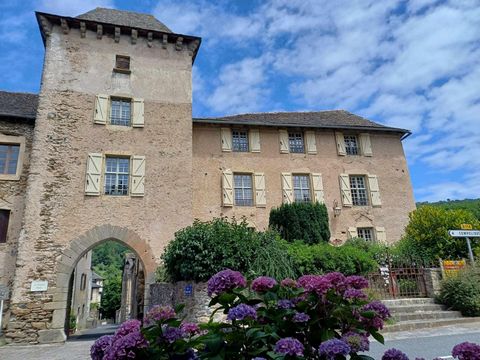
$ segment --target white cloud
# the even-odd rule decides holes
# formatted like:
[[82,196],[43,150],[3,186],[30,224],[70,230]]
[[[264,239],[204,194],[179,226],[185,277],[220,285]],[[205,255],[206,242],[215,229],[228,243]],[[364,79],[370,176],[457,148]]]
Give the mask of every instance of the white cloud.
[[110,8],[114,8],[114,0],[47,0],[42,0],[38,5],[38,10],[59,15],[63,15],[73,17],[77,16],[98,7]]

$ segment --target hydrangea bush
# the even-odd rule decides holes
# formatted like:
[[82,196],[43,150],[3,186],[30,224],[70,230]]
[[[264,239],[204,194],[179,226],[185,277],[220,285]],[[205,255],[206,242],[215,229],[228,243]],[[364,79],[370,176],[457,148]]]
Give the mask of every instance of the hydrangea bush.
[[[331,273],[324,275],[304,275],[297,280],[285,279],[278,283],[274,278],[260,277],[248,284],[241,273],[227,269],[216,274],[208,281],[208,294],[212,298],[209,306],[215,309],[208,323],[198,324],[182,321],[178,316],[183,307],[173,309],[166,306],[154,306],[145,317],[143,328],[137,320],[126,321],[113,336],[105,336],[97,340],[91,349],[92,360],[134,359],[183,360],[205,359],[274,360],[306,359],[317,360],[370,360],[374,358],[359,353],[369,351],[369,336],[383,343],[383,338],[379,332],[390,315],[389,310],[379,301],[369,302],[364,292],[369,283],[361,276],[345,276],[340,273]],[[480,346],[468,343],[456,345],[452,354],[459,360],[479,360]],[[408,360],[407,356],[397,349],[391,349],[386,351],[381,360]],[[214,321],[214,314],[221,311],[227,320],[220,322]]]

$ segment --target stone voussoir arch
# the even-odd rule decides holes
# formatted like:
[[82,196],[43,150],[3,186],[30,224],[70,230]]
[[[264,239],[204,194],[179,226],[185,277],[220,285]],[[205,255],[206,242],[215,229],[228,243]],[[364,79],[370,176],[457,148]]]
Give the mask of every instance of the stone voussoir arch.
[[56,280],[55,284],[50,291],[54,295],[50,307],[53,312],[51,328],[63,332],[65,320],[70,277],[79,259],[87,252],[103,242],[111,240],[124,244],[135,252],[142,262],[145,274],[145,306],[148,306],[148,294],[149,284],[154,283],[155,273],[157,265],[153,252],[148,243],[144,240],[135,232],[127,228],[105,224],[106,225],[96,226],[68,243],[62,253],[57,262]]

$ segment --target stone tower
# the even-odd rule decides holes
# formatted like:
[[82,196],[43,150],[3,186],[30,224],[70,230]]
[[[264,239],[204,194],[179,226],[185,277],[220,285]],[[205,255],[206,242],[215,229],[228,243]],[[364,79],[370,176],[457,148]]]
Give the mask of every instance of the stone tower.
[[[75,18],[36,13],[45,47],[45,59],[32,148],[22,232],[20,236],[7,337],[9,341],[39,343],[63,341],[70,277],[78,259],[94,246],[106,240],[116,240],[130,247],[140,260],[145,271],[145,289],[152,281],[158,258],[176,230],[190,224],[192,220],[192,156],[191,71],[201,38],[176,34],[150,15],[98,8]],[[144,303],[148,307],[148,293]]]

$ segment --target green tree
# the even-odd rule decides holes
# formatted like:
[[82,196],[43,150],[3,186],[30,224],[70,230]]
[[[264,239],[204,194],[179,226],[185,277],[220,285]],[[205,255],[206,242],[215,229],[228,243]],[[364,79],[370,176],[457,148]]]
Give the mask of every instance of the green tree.
[[328,216],[326,205],[315,202],[313,203],[299,203],[283,204],[277,208],[272,208],[269,219],[269,223],[270,227],[278,231],[282,237],[288,241],[300,240],[308,244],[316,244],[322,242],[328,242],[330,238],[330,234]]
[[480,223],[471,212],[462,209],[448,210],[441,207],[429,206],[422,206],[409,214],[410,221],[406,228],[404,237],[400,242],[398,246],[404,254],[410,252],[421,256],[426,260],[433,261],[439,258],[448,259],[456,259],[468,257],[468,249],[464,238],[453,238],[448,234],[448,230],[455,229],[459,229],[461,224],[466,223],[471,223],[475,228],[479,228]]
[[435,206],[443,208],[449,210],[454,210],[461,209],[466,210],[472,212],[475,217],[480,221],[480,199],[475,199],[453,200],[449,200],[444,201],[440,201],[431,203],[427,202],[421,202],[417,203],[417,207],[428,206]]

